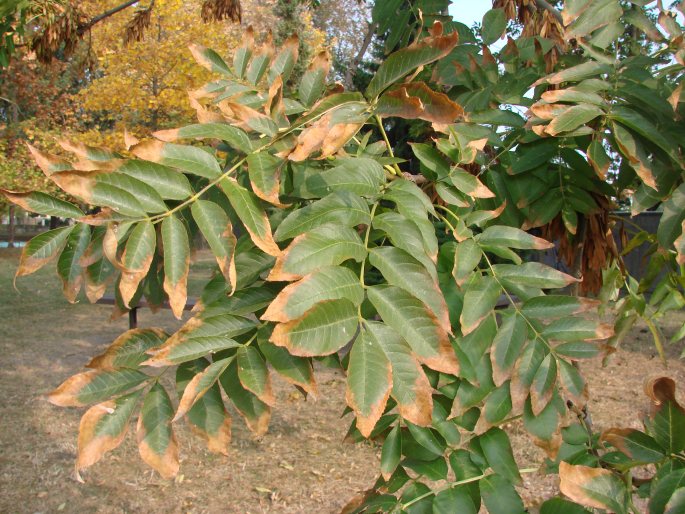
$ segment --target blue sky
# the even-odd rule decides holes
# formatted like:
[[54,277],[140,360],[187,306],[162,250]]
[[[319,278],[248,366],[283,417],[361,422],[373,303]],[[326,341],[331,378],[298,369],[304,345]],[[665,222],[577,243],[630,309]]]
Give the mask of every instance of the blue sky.
[[449,9],[450,14],[454,17],[455,21],[458,21],[470,27],[472,26],[474,22],[481,22],[482,20],[483,14],[492,8],[492,0],[453,0],[453,1]]

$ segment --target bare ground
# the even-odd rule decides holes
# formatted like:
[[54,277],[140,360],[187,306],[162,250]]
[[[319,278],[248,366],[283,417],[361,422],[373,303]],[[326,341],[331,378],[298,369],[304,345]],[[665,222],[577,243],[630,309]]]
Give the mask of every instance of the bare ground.
[[[73,473],[78,423],[83,410],[59,408],[50,405],[42,396],[80,368],[128,327],[126,318],[109,322],[110,307],[82,304],[70,305],[60,297],[58,279],[48,270],[18,281],[19,292],[12,288],[12,274],[16,265],[17,251],[0,251],[0,465],[0,512],[145,513],[149,512],[226,513],[337,513],[350,497],[373,484],[381,449],[373,443],[354,445],[342,442],[350,421],[339,418],[344,404],[344,379],[339,372],[322,368],[316,373],[322,395],[317,402],[307,401],[280,380],[274,384],[278,401],[267,436],[255,440],[239,417],[234,415],[232,444],[229,457],[211,455],[181,422],[176,426],[181,449],[181,472],[175,481],[164,481],[139,460],[132,433],[123,444],[84,474],[85,485],[74,480]],[[685,366],[677,359],[681,349],[670,348],[669,368],[665,370],[644,327],[638,327],[629,335],[623,348],[604,369],[598,361],[581,366],[588,379],[592,398],[589,408],[597,431],[613,426],[639,426],[636,414],[643,403],[642,386],[645,379],[656,374],[667,374],[685,386]],[[557,492],[556,478],[527,474],[520,490],[527,504],[533,505]],[[515,452],[521,467],[536,466],[545,454],[533,446],[518,422],[507,427],[512,435]],[[160,326],[171,331],[180,325],[167,311],[154,316],[146,310],[139,315],[139,326]],[[685,319],[681,314],[670,317],[661,327],[667,336],[673,333]]]

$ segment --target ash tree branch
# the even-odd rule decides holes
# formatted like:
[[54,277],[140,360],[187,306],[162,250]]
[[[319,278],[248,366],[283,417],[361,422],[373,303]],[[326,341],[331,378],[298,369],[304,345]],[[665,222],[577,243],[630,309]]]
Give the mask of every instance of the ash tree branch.
[[78,31],[80,35],[85,32],[101,21],[131,6],[139,2],[141,0],[130,0],[123,3],[94,17],[90,20],[84,24],[79,26]]

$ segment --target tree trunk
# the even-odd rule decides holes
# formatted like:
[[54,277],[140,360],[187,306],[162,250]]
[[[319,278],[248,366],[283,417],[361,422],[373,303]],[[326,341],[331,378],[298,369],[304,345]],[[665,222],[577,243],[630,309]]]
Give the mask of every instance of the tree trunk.
[[14,221],[15,213],[15,205],[9,205],[9,217],[8,240],[8,248],[13,248],[15,239],[15,219]]

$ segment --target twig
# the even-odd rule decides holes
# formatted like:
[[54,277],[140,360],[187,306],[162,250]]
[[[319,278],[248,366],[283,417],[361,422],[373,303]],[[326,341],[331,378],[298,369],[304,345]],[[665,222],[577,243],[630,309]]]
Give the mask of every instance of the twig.
[[546,10],[552,14],[559,23],[563,25],[563,19],[561,14],[558,10],[545,0],[535,0],[536,6],[541,9]]
[[347,70],[344,81],[346,90],[353,90],[353,83],[352,81],[367,50],[370,44],[376,29],[377,23],[368,23],[367,32],[360,48]]
[[130,0],[119,5],[92,18],[92,19],[78,27],[78,33],[82,34],[89,30],[93,26],[103,20],[133,5],[139,2],[141,0]]

